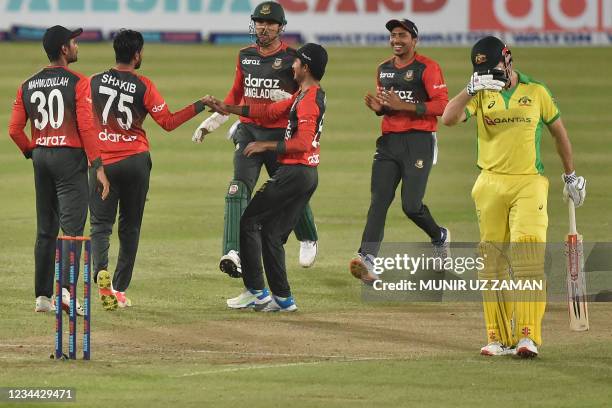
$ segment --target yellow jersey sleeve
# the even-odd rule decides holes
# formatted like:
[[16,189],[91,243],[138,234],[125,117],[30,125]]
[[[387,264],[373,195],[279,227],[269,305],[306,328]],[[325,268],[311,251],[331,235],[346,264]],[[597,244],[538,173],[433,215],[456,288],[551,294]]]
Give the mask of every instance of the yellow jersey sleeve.
[[543,122],[547,125],[549,125],[559,118],[560,112],[552,95],[546,86],[540,84],[542,89],[541,88],[540,95],[541,100],[540,103],[540,114]]

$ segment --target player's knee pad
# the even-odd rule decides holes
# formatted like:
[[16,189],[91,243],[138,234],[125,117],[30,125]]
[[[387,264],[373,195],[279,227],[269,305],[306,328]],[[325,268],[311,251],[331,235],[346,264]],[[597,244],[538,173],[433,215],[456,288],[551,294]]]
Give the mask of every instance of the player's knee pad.
[[509,272],[510,264],[508,261],[506,254],[506,246],[502,243],[496,243],[485,241],[481,241],[478,246],[478,254],[484,267],[478,271],[479,279],[494,280],[501,279],[505,279],[509,277]]

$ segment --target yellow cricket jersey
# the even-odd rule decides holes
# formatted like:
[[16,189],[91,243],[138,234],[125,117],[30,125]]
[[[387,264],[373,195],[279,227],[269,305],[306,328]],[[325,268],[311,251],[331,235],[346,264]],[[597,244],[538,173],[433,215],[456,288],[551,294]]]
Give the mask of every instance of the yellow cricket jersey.
[[560,117],[560,113],[550,92],[546,86],[517,71],[518,77],[518,83],[514,88],[500,92],[488,91],[482,91],[472,98],[466,107],[466,115],[468,119],[474,115],[477,121],[478,167],[497,173],[514,175],[527,174],[543,174],[544,167],[540,158],[540,147],[543,125],[549,125]]

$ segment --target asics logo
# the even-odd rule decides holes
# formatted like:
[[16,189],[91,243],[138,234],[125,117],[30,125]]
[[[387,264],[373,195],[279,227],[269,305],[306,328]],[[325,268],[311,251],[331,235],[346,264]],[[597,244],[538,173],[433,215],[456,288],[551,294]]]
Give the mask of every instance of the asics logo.
[[161,112],[164,108],[166,104],[165,105],[165,102],[160,105],[154,106],[153,107],[151,110],[151,111],[156,113]]

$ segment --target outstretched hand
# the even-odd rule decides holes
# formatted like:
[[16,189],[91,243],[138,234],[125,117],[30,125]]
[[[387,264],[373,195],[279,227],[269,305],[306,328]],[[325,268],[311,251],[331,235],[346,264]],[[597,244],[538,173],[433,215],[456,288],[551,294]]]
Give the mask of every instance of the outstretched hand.
[[377,98],[383,106],[388,108],[392,110],[402,110],[404,106],[404,102],[395,91],[392,86],[389,90],[383,89],[377,94]]
[[383,109],[383,105],[382,104],[376,97],[372,95],[368,92],[364,97],[364,101],[367,107],[373,111],[377,113],[381,113]]

